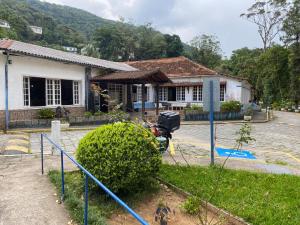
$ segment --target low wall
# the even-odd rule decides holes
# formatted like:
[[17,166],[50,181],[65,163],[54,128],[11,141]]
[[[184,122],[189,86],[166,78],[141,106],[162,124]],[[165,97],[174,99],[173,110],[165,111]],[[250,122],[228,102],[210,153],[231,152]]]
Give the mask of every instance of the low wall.
[[[185,111],[184,116],[185,121],[205,121],[209,120],[209,113],[207,112],[201,112],[194,110],[196,111]],[[215,112],[214,115],[214,120],[239,120],[243,119],[243,115],[244,116],[242,112]]]
[[[9,113],[10,120],[9,125],[10,128],[17,128],[22,127],[20,128],[29,127],[46,127],[51,125],[51,120],[46,120],[38,119],[38,110],[40,109],[28,109],[26,110],[10,110]],[[63,107],[70,111],[70,117],[76,117],[83,116],[85,111],[85,107]],[[5,125],[5,111],[1,109],[0,114],[0,129],[4,129]],[[55,111],[55,109],[52,110]]]

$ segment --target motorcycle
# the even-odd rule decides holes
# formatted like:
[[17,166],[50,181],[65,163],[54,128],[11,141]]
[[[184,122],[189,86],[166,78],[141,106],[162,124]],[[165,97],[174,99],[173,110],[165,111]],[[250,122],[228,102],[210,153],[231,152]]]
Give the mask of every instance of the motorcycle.
[[168,149],[170,143],[170,139],[172,139],[172,133],[180,128],[180,118],[179,113],[167,111],[165,112],[161,112],[158,118],[158,119],[157,123],[151,123],[147,121],[144,121],[144,127],[150,129],[152,133],[156,136],[160,143],[164,143],[164,147],[161,147],[161,151],[164,152]]

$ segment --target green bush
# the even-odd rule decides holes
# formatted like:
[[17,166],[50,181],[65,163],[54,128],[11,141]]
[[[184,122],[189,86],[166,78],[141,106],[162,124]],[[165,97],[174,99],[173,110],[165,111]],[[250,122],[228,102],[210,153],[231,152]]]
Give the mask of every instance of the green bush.
[[93,116],[93,113],[89,111],[86,111],[84,114],[84,116],[89,118],[89,117]]
[[41,119],[53,119],[55,117],[55,113],[52,109],[48,108],[46,108],[38,110],[38,117]]
[[158,143],[155,137],[151,132],[140,125],[132,123],[120,122],[102,126],[88,133],[80,142],[76,153],[76,157],[79,162],[98,179],[114,192],[125,192],[138,190],[141,184],[156,176],[161,164],[161,156],[158,147]]
[[203,107],[195,104],[192,104],[191,107],[189,107],[185,108],[185,111],[196,111],[203,112]]
[[106,113],[100,111],[96,111],[94,114],[94,116],[101,116],[102,115]]
[[221,112],[240,112],[241,110],[242,105],[241,104],[239,101],[227,101],[229,102],[225,102],[221,104]]

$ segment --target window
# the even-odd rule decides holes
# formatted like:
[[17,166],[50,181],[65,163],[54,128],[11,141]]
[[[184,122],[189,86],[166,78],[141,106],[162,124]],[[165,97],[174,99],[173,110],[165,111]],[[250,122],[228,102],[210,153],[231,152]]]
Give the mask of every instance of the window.
[[118,102],[116,103],[121,103],[123,101],[122,96],[123,96],[122,85],[118,84],[108,84],[108,93],[111,98],[116,101]]
[[176,101],[185,101],[185,87],[176,87]]
[[61,103],[61,81],[59,80],[51,80],[47,79],[46,81],[46,85],[47,101],[47,105],[60,105]]
[[[136,86],[136,98],[135,98],[137,102],[141,102],[142,100],[142,86]],[[150,87],[146,86],[145,87],[144,91],[145,89],[144,95],[145,93],[146,99],[144,100],[149,101],[150,99]]]
[[160,87],[159,90],[159,101],[167,101],[168,99],[168,88],[166,87]]
[[24,106],[47,106],[70,105],[76,105],[80,104],[80,82],[78,81],[66,80],[50,79],[30,77],[23,77],[23,102]]
[[23,77],[23,96],[24,106],[30,106],[30,81],[29,77]]
[[30,92],[29,90],[30,96],[30,106],[45,106],[46,104],[46,80],[43,78],[36,78],[30,77],[30,82],[29,80],[30,86]]
[[77,81],[73,81],[73,103],[74,105],[78,105],[80,104],[79,97],[79,82]]
[[202,86],[194,86],[193,89],[193,101],[202,102]]
[[220,87],[220,101],[225,101],[226,86],[226,84],[221,84]]

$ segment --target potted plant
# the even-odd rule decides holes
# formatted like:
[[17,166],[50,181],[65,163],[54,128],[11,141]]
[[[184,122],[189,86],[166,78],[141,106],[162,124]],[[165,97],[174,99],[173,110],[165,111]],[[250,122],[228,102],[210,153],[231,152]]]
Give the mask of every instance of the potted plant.
[[66,129],[70,127],[69,118],[70,111],[67,109],[63,107],[59,106],[58,106],[55,111],[55,117],[59,119],[61,123],[60,124],[61,129]]
[[253,110],[251,107],[249,107],[245,110],[244,115],[244,120],[247,121],[251,121],[252,120]]

